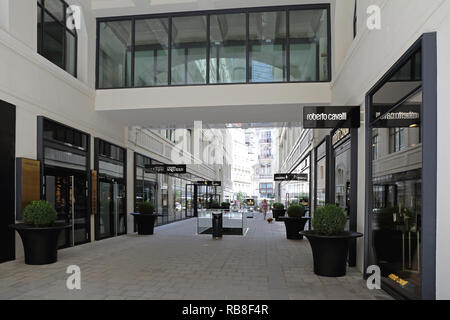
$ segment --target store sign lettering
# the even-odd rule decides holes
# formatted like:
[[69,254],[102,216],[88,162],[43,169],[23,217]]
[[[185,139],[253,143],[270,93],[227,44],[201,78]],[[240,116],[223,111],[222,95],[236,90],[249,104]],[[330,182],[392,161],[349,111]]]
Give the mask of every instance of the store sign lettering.
[[185,173],[187,172],[186,165],[146,165],[144,169],[148,172],[164,174],[173,173]]
[[282,181],[308,181],[308,175],[306,174],[299,174],[287,173],[285,174],[275,174],[274,176],[274,180],[277,181],[281,182]]
[[197,181],[197,185],[214,186],[221,186],[221,181]]
[[303,127],[307,129],[312,129],[327,128],[331,129],[338,128],[360,128],[360,106],[329,106],[327,107],[304,107],[303,112]]
[[374,128],[393,128],[412,127],[416,127],[420,126],[421,120],[421,104],[408,104],[397,107],[395,110],[390,110],[392,106],[384,106],[376,105],[373,107],[372,120]]
[[339,142],[349,135],[350,134],[350,130],[346,128],[344,129],[340,129],[335,132],[332,138],[332,142],[334,146],[336,144]]

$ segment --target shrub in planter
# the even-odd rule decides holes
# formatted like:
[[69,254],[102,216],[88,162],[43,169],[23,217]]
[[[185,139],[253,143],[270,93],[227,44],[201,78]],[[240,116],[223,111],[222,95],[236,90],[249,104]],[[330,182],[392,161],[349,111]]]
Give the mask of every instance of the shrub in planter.
[[221,209],[221,204],[220,206],[219,202],[215,201],[212,201],[209,206],[210,209]]
[[280,221],[280,217],[286,216],[285,215],[286,211],[284,205],[285,204],[279,203],[274,203],[272,207],[272,213],[273,217],[276,221]]
[[152,235],[154,232],[154,226],[157,215],[153,214],[155,209],[153,204],[148,201],[138,203],[137,208],[138,213],[131,213],[134,217],[138,232],[139,235]]
[[230,208],[230,203],[226,202],[222,202],[221,204],[221,208],[227,210],[231,209]]
[[151,202],[147,201],[143,202],[142,202],[138,205],[138,209],[139,213],[144,214],[151,215],[153,214],[155,209],[153,204]]
[[23,214],[23,221],[26,225],[30,226],[41,227],[45,227],[52,226],[57,217],[57,212],[48,202],[44,201],[34,201],[25,207]]
[[308,222],[309,218],[304,217],[305,213],[305,207],[301,205],[297,204],[293,204],[287,209],[287,213],[288,217],[284,217],[283,220],[285,224],[286,230],[287,239],[294,240],[299,240],[304,238],[300,233],[300,231],[303,231],[307,222]]
[[22,240],[24,249],[25,259],[25,263],[31,265],[37,265],[50,264],[57,261],[57,241],[60,233],[63,229],[71,227],[65,223],[61,224],[54,223],[57,218],[57,213],[53,207],[46,201],[34,201],[25,207],[23,214],[23,222],[9,226],[18,232]]
[[274,208],[272,209],[279,210],[284,210],[285,206],[284,208],[284,204],[280,203],[274,203],[272,207]]
[[338,206],[329,204],[315,210],[312,222],[313,231],[302,231],[301,234],[307,237],[312,248],[314,264],[314,273],[321,276],[336,277],[345,276],[346,272],[349,241],[362,236],[362,233],[350,232],[346,232],[345,227],[347,219],[344,209]]
[[339,207],[335,205],[326,205],[326,206],[316,209],[312,223],[314,231],[318,234],[328,236],[339,235],[344,233],[345,227],[347,221],[347,217],[343,208]]
[[290,206],[289,207],[287,211],[288,217],[293,218],[302,218],[305,214],[306,208],[302,205],[298,204],[294,204]]

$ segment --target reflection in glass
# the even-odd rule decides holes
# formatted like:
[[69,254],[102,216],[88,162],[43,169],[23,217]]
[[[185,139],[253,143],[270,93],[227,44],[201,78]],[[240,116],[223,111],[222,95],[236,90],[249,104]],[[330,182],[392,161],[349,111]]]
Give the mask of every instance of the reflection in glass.
[[136,20],[135,25],[135,76],[134,85],[139,87],[146,86],[168,85],[168,59],[169,23],[167,18],[158,19],[154,19]]
[[99,235],[97,236],[103,237],[107,237],[112,236],[113,229],[112,222],[114,218],[112,211],[112,203],[111,184],[107,182],[100,182],[99,187],[99,205],[100,203],[99,212]]
[[[351,176],[351,144],[349,140],[343,144],[335,149],[335,203],[345,210],[349,218],[351,214],[350,209]],[[349,230],[349,221],[347,221],[346,230]]]
[[282,192],[281,194],[284,199],[283,204],[287,207],[294,203],[304,205],[308,211],[309,209],[310,194],[309,169],[310,171],[309,162],[309,157],[301,162],[295,170],[293,170],[293,173],[304,174],[308,175],[308,180],[304,181],[291,181],[282,183]]
[[[378,155],[372,162],[372,233],[373,262],[381,267],[382,275],[385,282],[406,297],[412,299],[420,298],[421,290],[421,270],[420,245],[422,236],[421,231],[421,216],[422,151],[420,140],[420,124],[409,127],[389,128],[389,121],[380,126],[374,123],[373,135],[377,136],[377,151]],[[415,106],[422,101],[422,94],[420,90],[391,112],[395,112],[407,106]],[[398,156],[400,150],[403,156]],[[379,94],[378,99],[383,98]]]
[[207,45],[206,16],[191,16],[189,17],[173,17],[172,22],[172,84],[176,85],[189,84],[206,84],[206,67]]
[[101,22],[99,25],[100,40],[99,49],[99,88],[114,88],[127,87],[131,85],[131,21],[127,20],[125,21],[119,21]]
[[328,80],[328,23],[327,10],[299,10],[290,12],[289,28],[290,58],[290,81],[324,81]]
[[246,14],[226,14],[224,15],[210,15],[210,22],[210,83],[233,83],[246,82]]
[[351,163],[351,154],[350,143],[348,143],[342,148],[336,150],[335,169],[335,200],[338,205],[343,208],[348,212],[349,208],[350,194]]
[[60,0],[46,0],[45,3],[45,7],[56,19],[57,20],[64,23],[64,10],[65,12],[64,3]]
[[44,15],[44,31],[42,49],[42,55],[59,67],[64,68],[64,35],[66,31],[64,25],[54,20],[49,14],[45,12]]
[[277,82],[286,81],[286,57],[285,53],[286,43],[286,12],[282,11],[278,12],[267,12],[249,13],[249,20],[250,64],[250,82]]
[[76,74],[76,37],[70,32],[66,31],[66,46],[65,57],[66,71],[75,76]]
[[316,184],[317,182],[316,191],[316,206],[318,207],[323,206],[325,205],[326,195],[326,158],[323,158],[317,162],[317,173]]

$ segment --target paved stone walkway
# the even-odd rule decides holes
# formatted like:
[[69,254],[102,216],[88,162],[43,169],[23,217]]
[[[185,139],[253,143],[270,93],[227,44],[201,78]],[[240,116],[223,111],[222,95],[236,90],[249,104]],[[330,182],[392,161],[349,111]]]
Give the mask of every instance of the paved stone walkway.
[[[221,240],[213,240],[210,235],[196,235],[196,220],[192,219],[156,228],[154,236],[140,236],[133,234],[96,242],[59,251],[59,260],[55,264],[43,266],[27,266],[20,260],[0,264],[0,299],[234,299],[238,300],[253,299],[345,299],[391,299],[382,291],[371,291],[367,289],[360,273],[354,269],[349,269],[347,276],[342,278],[324,278],[313,275],[311,251],[307,240],[297,241],[286,240],[284,224],[280,222],[269,224],[256,214],[254,219],[246,219],[249,229],[245,236],[226,236]],[[70,265],[78,265],[81,269],[81,290],[70,291],[66,287],[66,268]]]

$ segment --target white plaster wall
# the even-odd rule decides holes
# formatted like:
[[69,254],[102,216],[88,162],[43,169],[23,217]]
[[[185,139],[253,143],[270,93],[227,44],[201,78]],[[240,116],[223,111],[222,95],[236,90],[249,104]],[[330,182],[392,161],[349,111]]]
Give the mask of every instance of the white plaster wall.
[[[121,126],[98,115],[94,109],[95,91],[88,85],[93,83],[94,73],[92,72],[94,61],[89,51],[95,51],[95,46],[88,47],[87,28],[84,37],[81,31],[79,50],[87,52],[78,55],[78,61],[80,78],[76,79],[36,53],[36,2],[28,0],[16,0],[12,1],[2,0],[0,18],[0,99],[16,105],[16,157],[23,157],[36,159],[37,147],[37,116],[42,115],[88,133],[120,145],[124,145],[124,134]],[[16,236],[16,255],[19,260],[23,257],[22,241]],[[95,35],[95,27],[90,33]]]
[[436,278],[437,286],[437,290],[436,294],[438,299],[450,299],[450,279],[448,272],[450,269],[450,251],[448,245],[450,238],[449,232],[450,228],[450,214],[448,208],[448,195],[450,188],[450,171],[449,167],[450,159],[450,148],[448,148],[449,133],[448,126],[448,119],[450,119],[450,92],[449,88],[450,80],[450,40],[450,6],[447,6],[447,17],[439,27],[437,35],[438,49],[438,113],[437,117],[438,121],[437,129],[438,135],[437,170],[437,256],[436,254],[437,272]]
[[[448,194],[450,173],[447,165],[450,159],[450,153],[447,146],[448,140],[447,123],[446,119],[449,115],[448,103],[450,96],[448,85],[450,78],[448,74],[449,66],[450,47],[448,39],[450,38],[450,2],[445,0],[397,0],[393,1],[379,0],[358,0],[359,12],[358,34],[332,83],[332,100],[334,104],[362,105],[362,119],[364,119],[365,95],[370,89],[417,39],[424,33],[436,31],[438,36],[438,82],[439,86],[438,101],[438,168],[437,251],[436,255],[437,263],[437,299],[450,299],[450,280],[446,274],[450,263],[450,251],[444,249],[445,243],[449,241],[448,231],[450,227],[450,220],[446,207],[445,198]],[[359,131],[358,200],[358,231],[364,232],[364,213],[365,207],[364,190],[366,181],[365,172],[365,163],[364,120]],[[366,22],[365,9],[371,4],[378,4],[382,9],[382,30],[369,31],[365,26]],[[362,272],[363,258],[363,240],[358,240],[358,266]]]

